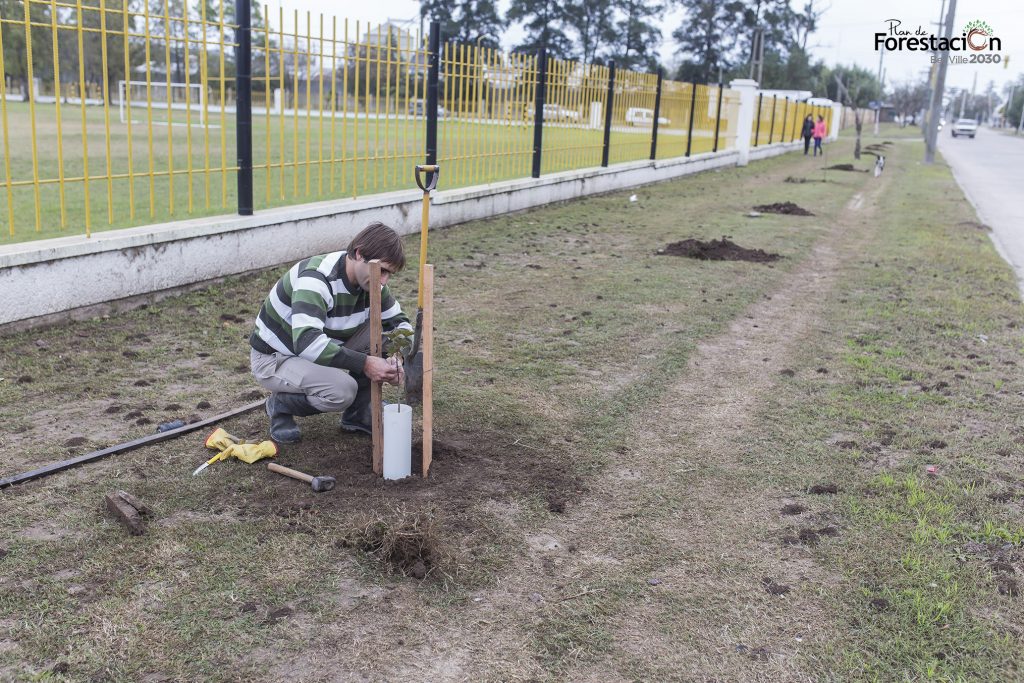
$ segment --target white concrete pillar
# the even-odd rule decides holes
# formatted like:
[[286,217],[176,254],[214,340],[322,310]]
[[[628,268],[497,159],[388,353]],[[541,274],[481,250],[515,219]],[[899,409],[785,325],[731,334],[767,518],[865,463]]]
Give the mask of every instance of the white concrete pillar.
[[736,147],[739,154],[737,166],[747,166],[749,159],[751,137],[755,114],[758,85],[756,81],[749,79],[735,79],[730,82],[729,87],[739,92],[740,98],[736,138]]
[[843,112],[843,107],[841,103],[833,102],[831,106],[832,111],[831,120],[829,127],[829,134],[828,138],[831,142],[837,140],[839,136],[841,119]]

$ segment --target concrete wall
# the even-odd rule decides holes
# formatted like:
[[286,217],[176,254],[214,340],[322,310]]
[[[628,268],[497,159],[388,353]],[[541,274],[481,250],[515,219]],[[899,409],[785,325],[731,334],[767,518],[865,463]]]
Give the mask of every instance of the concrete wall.
[[[94,315],[109,308],[126,308],[225,276],[292,262],[310,255],[344,248],[352,237],[370,221],[381,220],[405,235],[419,230],[422,193],[415,190],[262,211],[251,217],[222,216],[98,233],[89,238],[77,236],[0,247],[0,327],[11,329]],[[435,192],[429,217],[431,229],[595,194],[657,182],[718,167],[736,166],[740,157],[739,149],[678,159],[628,163],[474,187]],[[749,150],[753,160],[782,153],[793,145],[778,145]]]

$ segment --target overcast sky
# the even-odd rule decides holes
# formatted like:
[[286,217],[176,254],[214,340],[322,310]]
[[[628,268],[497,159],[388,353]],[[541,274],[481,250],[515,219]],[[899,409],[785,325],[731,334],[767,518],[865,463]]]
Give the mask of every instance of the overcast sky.
[[[874,50],[874,33],[887,30],[887,19],[897,19],[912,32],[919,26],[930,32],[936,32],[942,0],[817,0],[816,5],[828,7],[810,41],[812,55],[830,64],[856,64],[878,73],[879,53]],[[954,35],[958,35],[968,21],[979,19],[988,23],[1002,42],[1002,56],[1014,55],[1008,69],[1002,64],[951,64],[947,73],[947,87],[971,87],[976,74],[979,93],[994,79],[999,89],[1024,70],[1024,4],[1019,0],[958,0]],[[411,27],[418,27],[419,2],[415,0],[376,0],[366,3],[340,3],[335,0],[270,0],[271,23],[276,26],[276,7],[283,6],[286,11],[286,30],[292,26],[288,13],[295,9],[314,12],[313,27],[318,25],[318,13],[337,14],[339,20],[347,17],[354,33],[354,21],[381,23],[389,19],[409,20]],[[883,61],[887,84],[923,77],[930,64],[930,52],[887,52]],[[662,25],[663,43],[660,51],[663,61],[672,64],[678,57],[670,33],[684,21],[685,14],[679,9],[666,14]],[[513,26],[506,32],[503,47],[510,48],[522,37],[521,28]],[[503,13],[508,8],[509,0],[498,0]],[[805,0],[793,0],[794,7],[801,7]],[[299,23],[304,28],[304,16]]]

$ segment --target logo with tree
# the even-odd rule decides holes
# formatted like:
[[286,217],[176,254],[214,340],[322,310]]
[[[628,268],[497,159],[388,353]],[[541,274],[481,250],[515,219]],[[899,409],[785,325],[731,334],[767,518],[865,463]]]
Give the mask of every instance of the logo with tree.
[[980,51],[986,49],[989,45],[989,38],[994,35],[992,28],[986,22],[979,20],[974,20],[967,24],[963,32],[965,36],[968,47],[975,51]]

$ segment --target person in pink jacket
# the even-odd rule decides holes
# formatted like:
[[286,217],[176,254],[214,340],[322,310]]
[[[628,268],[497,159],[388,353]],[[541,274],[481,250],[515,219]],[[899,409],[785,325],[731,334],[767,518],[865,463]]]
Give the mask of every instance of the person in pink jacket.
[[814,145],[814,156],[817,156],[819,151],[823,154],[822,145],[822,141],[827,133],[827,127],[822,115],[819,115],[817,121],[814,125],[813,131]]

